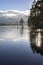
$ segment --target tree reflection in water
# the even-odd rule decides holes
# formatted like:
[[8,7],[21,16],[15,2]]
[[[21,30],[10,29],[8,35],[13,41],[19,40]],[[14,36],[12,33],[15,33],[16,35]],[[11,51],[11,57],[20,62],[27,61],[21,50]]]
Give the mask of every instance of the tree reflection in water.
[[40,53],[42,56],[43,54],[43,29],[31,29],[30,33],[30,37],[31,47],[34,54],[35,54],[36,51],[38,55]]
[[20,30],[21,37],[23,34],[24,26],[23,28],[21,25]]

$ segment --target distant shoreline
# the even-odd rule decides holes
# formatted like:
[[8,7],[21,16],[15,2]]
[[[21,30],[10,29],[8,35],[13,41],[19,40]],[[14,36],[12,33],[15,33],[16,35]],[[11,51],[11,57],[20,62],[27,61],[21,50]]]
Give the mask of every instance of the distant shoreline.
[[0,26],[16,26],[17,25],[18,27],[18,24],[0,24]]

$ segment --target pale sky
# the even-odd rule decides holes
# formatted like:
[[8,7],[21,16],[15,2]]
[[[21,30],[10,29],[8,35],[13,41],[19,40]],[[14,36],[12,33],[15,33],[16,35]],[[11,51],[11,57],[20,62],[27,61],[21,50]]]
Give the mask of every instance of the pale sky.
[[0,10],[23,10],[21,11],[26,10],[30,9],[31,5],[34,0],[0,0]]

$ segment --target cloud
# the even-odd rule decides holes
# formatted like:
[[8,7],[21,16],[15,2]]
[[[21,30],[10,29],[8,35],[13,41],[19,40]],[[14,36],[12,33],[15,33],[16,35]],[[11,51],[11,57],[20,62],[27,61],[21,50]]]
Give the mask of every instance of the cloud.
[[0,23],[10,23],[10,24],[20,20],[22,17],[24,21],[27,21],[28,17],[30,13],[30,10],[23,11],[15,10],[4,10],[6,11],[0,10]]
[[7,10],[5,11],[0,11],[0,16],[6,16],[11,17],[16,16],[21,14],[24,15],[28,16],[30,14],[30,10],[23,11],[15,10]]

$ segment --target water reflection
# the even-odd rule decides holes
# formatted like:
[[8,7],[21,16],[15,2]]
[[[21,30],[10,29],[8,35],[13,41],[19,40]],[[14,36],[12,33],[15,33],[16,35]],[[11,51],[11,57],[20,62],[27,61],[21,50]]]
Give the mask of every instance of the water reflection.
[[22,27],[20,27],[20,34],[23,35],[23,32],[24,28]]
[[29,32],[28,28],[26,28],[18,26],[19,27],[15,26],[0,26],[0,40],[7,40],[18,41],[22,39],[23,40],[28,40],[28,30]]
[[[30,30],[28,27],[25,26],[25,27],[22,28],[21,26],[18,26],[18,27],[17,26],[0,26],[0,65],[40,65],[41,62],[41,65],[43,65],[43,57],[40,56],[41,56],[36,54],[34,56],[33,52],[35,53],[36,51],[37,53],[43,54],[43,32],[42,29],[41,30],[40,29]],[[30,47],[30,45],[32,46]],[[31,40],[31,43],[30,43]],[[34,51],[32,52],[32,51]],[[31,49],[32,48],[32,49]]]
[[31,47],[34,54],[36,51],[38,55],[39,52],[42,56],[43,54],[43,29],[31,29],[30,34]]

